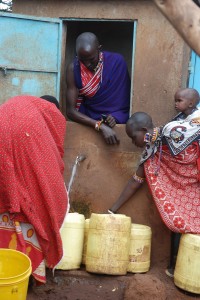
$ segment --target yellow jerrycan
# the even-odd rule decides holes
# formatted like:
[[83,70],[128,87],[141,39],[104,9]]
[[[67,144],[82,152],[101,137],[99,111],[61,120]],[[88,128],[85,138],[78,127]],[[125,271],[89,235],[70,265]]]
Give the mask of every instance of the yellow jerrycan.
[[194,234],[182,234],[180,241],[175,269],[174,276],[174,282],[176,286],[186,291],[192,292],[193,293],[200,294],[200,235]]
[[84,229],[85,219],[84,215],[74,212],[76,213],[68,213],[65,218],[64,223],[61,230],[61,235],[63,246],[63,257],[62,259],[56,267],[56,269],[68,270],[81,268],[80,267],[82,259],[83,244],[84,238]]
[[127,273],[127,269],[129,260],[130,234],[131,234],[131,218],[124,215],[118,214],[98,214],[92,213],[90,220],[89,227],[87,247],[86,256],[86,271],[94,273],[116,275],[124,275]]
[[82,264],[84,264],[85,266],[86,261],[86,257],[87,243],[88,239],[89,225],[90,219],[86,219],[85,221],[84,232],[84,240],[83,247],[82,260]]
[[137,224],[132,224],[131,229],[131,241],[130,246],[129,257],[128,272],[137,273],[143,273],[148,271],[150,267],[151,244],[151,240],[152,234],[151,229],[149,226]]

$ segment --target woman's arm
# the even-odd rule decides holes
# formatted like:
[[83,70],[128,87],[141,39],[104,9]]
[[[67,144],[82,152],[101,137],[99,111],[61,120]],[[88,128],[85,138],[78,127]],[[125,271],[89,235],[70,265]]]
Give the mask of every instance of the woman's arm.
[[117,200],[108,211],[111,213],[115,213],[122,205],[130,199],[141,186],[144,180],[145,175],[144,173],[144,169],[143,165],[140,165],[137,170],[135,174],[128,182],[124,189]]

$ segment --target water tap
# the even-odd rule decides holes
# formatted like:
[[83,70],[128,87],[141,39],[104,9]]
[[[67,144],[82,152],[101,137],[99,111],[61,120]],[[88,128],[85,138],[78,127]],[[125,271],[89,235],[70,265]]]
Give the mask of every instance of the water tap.
[[85,160],[86,158],[86,156],[84,155],[79,155],[81,156],[77,156],[76,159],[76,164],[77,164]]

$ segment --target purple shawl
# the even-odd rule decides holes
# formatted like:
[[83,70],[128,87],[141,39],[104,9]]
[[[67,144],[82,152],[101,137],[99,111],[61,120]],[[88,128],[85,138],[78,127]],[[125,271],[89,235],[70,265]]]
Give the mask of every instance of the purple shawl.
[[[83,101],[80,107],[79,111],[84,114],[96,120],[101,120],[101,114],[111,114],[115,118],[117,123],[121,124],[126,123],[129,117],[130,101],[130,80],[128,72],[126,63],[122,55],[117,53],[105,52],[104,50],[103,54],[104,60],[102,79],[100,86],[97,92],[93,97],[89,98],[84,97]],[[78,89],[82,89],[82,84],[80,70],[80,65],[77,57],[74,61],[74,73],[75,83]]]

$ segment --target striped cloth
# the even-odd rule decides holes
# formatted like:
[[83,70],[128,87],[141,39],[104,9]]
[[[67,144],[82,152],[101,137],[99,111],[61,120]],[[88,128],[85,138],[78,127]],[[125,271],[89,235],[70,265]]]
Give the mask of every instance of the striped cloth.
[[78,98],[76,102],[76,108],[78,111],[83,100],[83,96],[88,97],[92,97],[95,95],[99,88],[100,83],[102,78],[103,66],[103,54],[104,53],[100,52],[99,62],[97,66],[95,74],[88,69],[86,67],[83,63],[80,62],[81,77],[83,88],[80,89],[79,92]]

